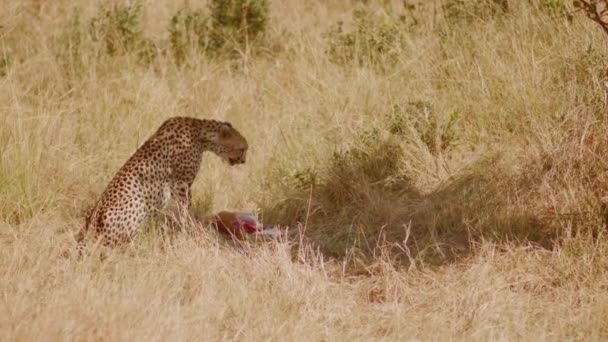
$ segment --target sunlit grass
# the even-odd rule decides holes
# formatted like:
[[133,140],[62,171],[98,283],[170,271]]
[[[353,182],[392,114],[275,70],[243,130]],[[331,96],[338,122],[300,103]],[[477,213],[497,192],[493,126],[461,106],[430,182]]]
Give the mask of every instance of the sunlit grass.
[[[141,35],[155,44],[156,58],[143,61],[137,49],[113,55],[89,34],[89,21],[100,13],[97,2],[39,1],[14,2],[0,10],[0,340],[174,340],[580,340],[604,340],[608,334],[606,208],[602,201],[608,186],[605,157],[608,153],[605,95],[607,36],[581,15],[569,20],[553,2],[510,2],[505,12],[498,1],[482,1],[458,11],[443,5],[457,1],[418,2],[413,12],[403,12],[402,3],[331,1],[272,1],[266,35],[253,46],[210,57],[191,51],[177,64],[168,39],[168,21],[182,6],[172,1],[142,2]],[[290,232],[279,241],[231,242],[207,228],[194,225],[166,233],[160,223],[151,224],[133,245],[76,260],[60,256],[75,245],[73,236],[84,223],[84,210],[94,202],[116,171],[166,118],[179,115],[228,120],[250,141],[247,164],[231,168],[212,154],[206,155],[193,189],[195,214],[200,217],[222,210],[255,211],[267,225],[278,224]],[[330,46],[341,39],[328,33],[342,20],[344,33],[352,32],[354,8],[364,8],[372,21],[360,31],[375,54],[384,52],[384,29],[404,14],[416,16],[416,24],[400,28],[397,39],[390,39],[390,57],[373,55],[355,44],[358,59],[331,59]]]

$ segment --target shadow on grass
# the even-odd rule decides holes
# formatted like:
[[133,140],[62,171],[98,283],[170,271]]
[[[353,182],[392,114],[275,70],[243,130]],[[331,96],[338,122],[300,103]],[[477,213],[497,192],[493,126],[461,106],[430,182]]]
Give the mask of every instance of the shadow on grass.
[[305,184],[283,184],[279,192],[281,196],[261,205],[265,222],[292,226],[303,225],[304,235],[314,243],[325,255],[340,259],[355,255],[364,260],[377,255],[379,248],[388,248],[397,253],[391,253],[394,261],[407,263],[414,259],[431,264],[440,264],[453,261],[468,255],[477,243],[484,241],[532,243],[550,249],[560,237],[564,221],[543,211],[542,206],[534,205],[543,170],[514,170],[499,153],[477,161],[430,193],[419,193],[406,177],[399,175],[399,159],[402,153],[397,145],[381,144],[375,147],[335,155],[321,175]]

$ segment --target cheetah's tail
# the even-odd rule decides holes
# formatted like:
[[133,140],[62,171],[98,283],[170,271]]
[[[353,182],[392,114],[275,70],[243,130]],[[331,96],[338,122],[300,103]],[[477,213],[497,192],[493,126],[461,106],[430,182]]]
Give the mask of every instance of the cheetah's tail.
[[[90,222],[94,207],[89,207],[86,212],[85,219],[85,224],[76,235],[75,239],[77,243],[76,249],[78,257],[82,257],[86,251],[86,242],[85,240],[88,229],[89,231]],[[64,251],[64,256],[66,253]]]

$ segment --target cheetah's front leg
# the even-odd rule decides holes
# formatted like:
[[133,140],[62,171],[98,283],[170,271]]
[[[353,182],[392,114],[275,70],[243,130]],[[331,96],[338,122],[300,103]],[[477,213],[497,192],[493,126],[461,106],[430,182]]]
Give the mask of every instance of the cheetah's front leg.
[[175,182],[172,186],[171,190],[171,194],[175,201],[177,205],[179,218],[181,222],[189,217],[189,210],[191,206],[191,200],[192,196],[191,191],[191,186],[185,182]]

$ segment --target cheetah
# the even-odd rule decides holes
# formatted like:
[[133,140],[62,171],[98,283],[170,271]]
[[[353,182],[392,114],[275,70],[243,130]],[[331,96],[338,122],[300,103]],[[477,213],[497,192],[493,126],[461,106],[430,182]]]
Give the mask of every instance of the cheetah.
[[76,237],[78,254],[82,255],[86,249],[86,234],[93,235],[101,245],[113,247],[131,242],[137,235],[143,223],[154,216],[167,205],[169,199],[173,198],[182,214],[187,213],[191,203],[191,187],[198,173],[204,152],[211,151],[232,165],[245,163],[248,146],[247,140],[228,122],[187,117],[174,117],[166,120],[158,129],[128,160],[119,170],[110,182],[94,206],[88,210],[84,226]]

